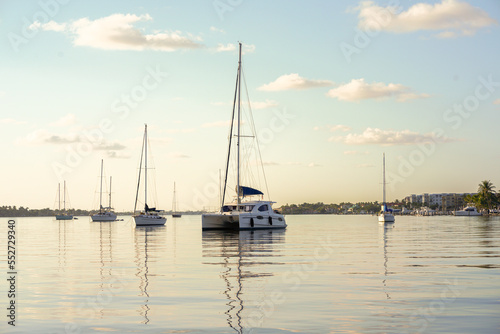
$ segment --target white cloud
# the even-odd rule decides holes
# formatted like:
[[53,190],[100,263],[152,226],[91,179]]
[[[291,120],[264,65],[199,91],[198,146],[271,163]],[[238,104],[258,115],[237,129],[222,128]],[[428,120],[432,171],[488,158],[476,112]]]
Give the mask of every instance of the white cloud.
[[432,142],[443,143],[456,141],[458,140],[442,136],[439,136],[433,133],[426,133],[422,134],[408,130],[397,131],[395,130],[383,130],[376,128],[366,128],[364,132],[360,134],[350,134],[343,136],[331,137],[328,141],[342,142],[349,145],[369,145],[373,144],[390,146],[391,145],[407,145]]
[[318,167],[322,166],[313,162],[310,163],[306,166],[312,168]]
[[278,106],[278,103],[275,101],[266,99],[265,101],[254,101],[250,103],[252,107],[252,108],[257,110],[260,109],[264,109]]
[[23,121],[19,121],[11,118],[7,118],[3,119],[0,119],[0,124],[7,124],[14,125],[25,124],[27,123]]
[[495,100],[494,99],[493,104],[498,105],[500,105],[500,98]]
[[[221,43],[219,43],[216,48],[216,52],[224,52],[233,51],[237,50],[238,46],[237,44],[229,43],[225,45]],[[243,44],[242,47],[242,51],[244,54],[247,53],[251,53],[255,51],[255,45],[251,45]]]
[[212,26],[208,29],[213,32],[225,33],[225,31],[223,29],[217,28],[213,26]]
[[360,29],[371,31],[383,30],[397,33],[403,33],[424,30],[442,31],[435,36],[442,38],[451,38],[460,35],[474,35],[479,29],[499,23],[479,7],[475,7],[466,2],[455,0],[443,0],[439,3],[434,4],[420,3],[415,4],[405,11],[400,12],[401,9],[393,6],[383,7],[377,5],[372,1],[364,1],[356,8],[359,12],[358,16],[359,20],[358,25]]
[[203,128],[221,127],[229,127],[231,123],[232,122],[228,120],[226,121],[218,121],[209,123],[205,123],[200,126]]
[[112,15],[94,20],[86,18],[82,18],[72,22],[59,24],[53,21],[43,24],[35,21],[31,26],[32,29],[40,29],[60,32],[64,32],[70,35],[73,39],[74,46],[85,46],[102,49],[111,50],[144,50],[149,49],[153,50],[170,51],[181,49],[192,49],[202,47],[199,37],[195,37],[189,34],[185,35],[181,32],[177,31],[173,31],[157,32],[149,34],[145,33],[143,29],[139,29],[133,26],[138,22],[145,21],[151,21],[152,17],[147,14],[138,16],[133,14],[112,14]]
[[121,159],[126,159],[130,158],[130,154],[129,154],[122,152],[111,151],[107,151],[106,154],[108,158]]
[[368,83],[367,84],[363,78],[359,79],[354,79],[348,83],[332,89],[326,94],[330,97],[346,101],[358,101],[368,99],[382,99],[391,97],[395,97],[397,101],[402,102],[413,99],[430,97],[428,94],[419,94],[412,92],[410,88],[399,84],[395,84],[391,83],[387,84],[380,82]]
[[170,153],[170,155],[171,158],[180,159],[186,159],[191,158],[190,156],[179,152],[174,152]]
[[362,152],[354,150],[350,150],[352,151],[344,151],[344,155],[366,155],[370,153],[367,151]]
[[77,119],[75,115],[73,114],[67,114],[55,122],[50,123],[49,125],[55,127],[63,127],[72,125],[76,123],[77,121]]
[[278,78],[274,81],[268,84],[265,84],[259,87],[258,90],[265,91],[272,91],[295,90],[300,90],[318,87],[322,87],[334,85],[332,81],[326,80],[314,80],[308,79],[301,77],[296,73],[290,73],[292,74],[283,75]]

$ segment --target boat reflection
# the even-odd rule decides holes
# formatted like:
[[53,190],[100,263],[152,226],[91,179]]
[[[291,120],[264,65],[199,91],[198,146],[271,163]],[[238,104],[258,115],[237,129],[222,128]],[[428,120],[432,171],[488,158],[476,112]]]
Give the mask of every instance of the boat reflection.
[[[244,313],[246,302],[255,307],[259,299],[265,299],[264,285],[259,287],[259,283],[266,283],[262,278],[273,276],[272,266],[280,263],[276,261],[281,255],[276,253],[280,251],[274,245],[284,243],[286,230],[253,230],[249,231],[202,231],[202,240],[203,257],[208,259],[202,263],[209,265],[218,265],[222,268],[220,277],[225,281],[225,289],[221,292],[227,297],[226,309],[227,325],[237,333],[242,333],[246,323]],[[264,269],[269,266],[269,270]]]
[[388,299],[392,299],[391,298],[387,290],[387,280],[389,275],[388,266],[388,237],[389,231],[393,229],[395,225],[392,223],[385,224],[381,225],[381,229],[383,229],[383,244],[384,266],[384,278],[382,282],[383,282],[384,292],[386,295],[387,300]]
[[144,297],[144,301],[138,313],[145,319],[140,323],[148,324],[150,320],[147,313],[150,311],[149,302],[150,296],[148,292],[149,280],[148,251],[154,252],[157,245],[161,242],[160,237],[166,228],[165,226],[136,226],[134,232],[135,254],[136,252],[135,261],[137,269],[136,275],[139,279],[140,283],[139,284],[140,296]]

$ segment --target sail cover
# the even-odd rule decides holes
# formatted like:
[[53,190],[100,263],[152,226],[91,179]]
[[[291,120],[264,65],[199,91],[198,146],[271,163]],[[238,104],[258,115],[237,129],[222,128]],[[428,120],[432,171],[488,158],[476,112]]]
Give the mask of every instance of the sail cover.
[[239,195],[243,197],[248,196],[259,195],[263,195],[263,193],[259,190],[249,187],[244,186],[240,186],[240,188]]

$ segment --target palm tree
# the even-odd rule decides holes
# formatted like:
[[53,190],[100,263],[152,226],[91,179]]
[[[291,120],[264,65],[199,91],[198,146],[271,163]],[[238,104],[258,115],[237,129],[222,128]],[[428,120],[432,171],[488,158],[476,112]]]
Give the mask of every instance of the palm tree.
[[495,186],[488,180],[484,180],[479,184],[478,191],[478,201],[479,207],[490,210],[493,204],[497,204],[497,197],[494,190]]

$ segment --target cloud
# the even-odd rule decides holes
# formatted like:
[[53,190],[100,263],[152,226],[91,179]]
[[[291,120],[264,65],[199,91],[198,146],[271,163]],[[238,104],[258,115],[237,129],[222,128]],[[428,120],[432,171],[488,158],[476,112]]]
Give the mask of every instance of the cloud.
[[226,121],[218,121],[209,123],[205,123],[200,126],[203,128],[221,127],[229,127],[231,123],[232,122],[228,120]]
[[126,159],[130,158],[130,155],[122,152],[110,151],[108,151],[107,150],[106,155],[108,158],[121,159]]
[[318,167],[322,166],[313,162],[310,163],[306,166],[312,168]]
[[366,155],[370,153],[367,151],[362,152],[353,150],[349,151],[344,151],[344,155]]
[[117,142],[110,142],[103,139],[97,141],[93,141],[85,136],[77,132],[73,132],[60,134],[47,131],[46,129],[39,129],[30,133],[25,137],[19,140],[18,139],[18,144],[31,146],[44,145],[52,145],[75,144],[79,143],[92,145],[93,150],[116,151],[125,149],[127,147]]
[[277,162],[271,161],[264,161],[262,164],[265,166],[276,166],[281,165]]
[[15,125],[25,124],[27,123],[23,121],[19,121],[11,118],[6,118],[4,119],[0,119],[0,124]]
[[50,123],[49,125],[53,127],[63,127],[72,125],[76,123],[77,119],[75,115],[73,114],[66,114],[68,115],[64,116],[55,122]]
[[265,84],[259,87],[258,90],[265,91],[273,91],[296,90],[300,90],[318,87],[332,86],[333,82],[326,80],[312,80],[301,77],[296,73],[290,73],[292,74],[283,75],[278,78],[274,81],[268,84]]
[[408,130],[397,131],[393,130],[383,130],[376,128],[366,128],[364,132],[360,134],[350,134],[343,136],[331,137],[328,141],[341,142],[350,145],[383,145],[387,146],[394,145],[408,145],[433,142],[440,143],[459,141],[456,139],[436,135],[435,133],[428,133],[422,134]]
[[[219,43],[216,48],[216,52],[225,52],[234,51],[238,49],[238,45],[237,44],[229,43],[225,45],[221,43]],[[255,45],[243,44],[242,47],[242,51],[244,54],[247,53],[251,53],[255,51]]]
[[213,32],[225,33],[225,31],[223,29],[217,28],[213,26],[212,26],[208,29]]
[[493,104],[498,105],[500,105],[500,98],[495,100],[494,99]]
[[253,109],[259,110],[260,109],[264,109],[278,106],[278,103],[275,101],[266,99],[265,101],[254,101],[250,103]]
[[351,127],[344,125],[340,125],[333,125],[317,126],[312,129],[316,131],[324,130],[328,130],[329,132],[333,132],[340,131],[345,132],[351,130]]
[[380,82],[368,83],[367,84],[363,78],[359,79],[354,79],[350,82],[328,91],[327,96],[345,101],[358,101],[368,99],[381,99],[393,97],[399,102],[403,102],[408,100],[428,97],[431,95],[425,94],[419,94],[412,92],[410,88],[399,84],[395,84],[391,83],[387,84]]
[[474,35],[479,29],[493,25],[498,24],[496,20],[490,17],[485,11],[478,7],[475,7],[465,2],[457,0],[443,0],[439,3],[434,4],[420,3],[415,4],[405,11],[393,6],[383,7],[377,5],[372,1],[364,1],[356,8],[359,12],[358,19],[359,17],[358,27],[363,30],[372,31],[382,30],[397,33],[405,33],[425,30],[442,31],[435,36],[441,38],[451,38],[460,35]]
[[182,159],[186,159],[191,158],[190,156],[179,152],[174,152],[170,153],[170,155],[171,158]]
[[138,16],[133,14],[112,14],[112,15],[94,20],[86,18],[82,18],[72,22],[59,24],[53,21],[43,24],[37,21],[30,25],[31,29],[41,29],[49,31],[63,32],[71,36],[75,46],[84,46],[108,50],[150,50],[173,51],[180,49],[192,49],[201,48],[200,39],[189,34],[185,35],[181,32],[177,31],[171,31],[157,32],[148,34],[141,29],[134,27],[134,24],[143,21],[151,21],[152,17],[147,14]]

